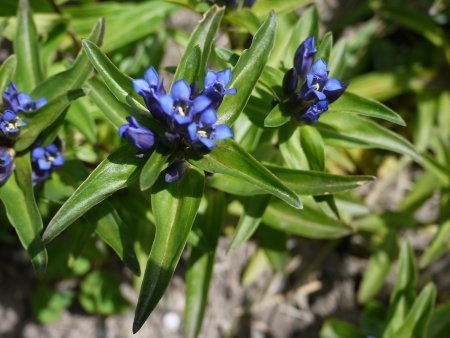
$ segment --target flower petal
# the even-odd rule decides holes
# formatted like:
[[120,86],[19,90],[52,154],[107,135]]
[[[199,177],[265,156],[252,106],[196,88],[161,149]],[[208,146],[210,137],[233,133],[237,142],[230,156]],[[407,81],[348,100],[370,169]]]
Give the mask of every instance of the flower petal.
[[210,104],[211,103],[211,99],[204,95],[200,95],[195,98],[190,108],[190,112],[193,116],[194,115],[202,111],[207,108]]
[[177,101],[188,102],[190,99],[191,89],[188,83],[184,80],[178,80],[173,84],[172,91],[172,96],[175,101]]
[[136,79],[132,81],[134,90],[137,93],[142,96],[147,92],[147,93],[150,92],[150,87],[148,83],[143,79]]
[[215,127],[214,138],[220,140],[221,140],[232,137],[233,135],[233,133],[230,127],[224,124],[220,124],[222,125],[218,125]]
[[151,66],[151,67],[147,69],[144,75],[144,78],[150,87],[155,87],[158,85],[159,81],[159,77],[157,72],[153,66]]
[[213,109],[206,109],[200,116],[200,117],[199,121],[202,126],[210,126],[214,124],[217,120],[217,118],[216,111]]

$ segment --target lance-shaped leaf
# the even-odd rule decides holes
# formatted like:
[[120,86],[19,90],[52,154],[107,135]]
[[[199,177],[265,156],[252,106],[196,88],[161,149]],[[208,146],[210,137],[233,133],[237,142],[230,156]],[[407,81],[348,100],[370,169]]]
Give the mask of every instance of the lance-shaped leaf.
[[424,288],[415,301],[412,307],[404,321],[400,329],[391,335],[384,335],[383,338],[398,338],[421,337],[425,337],[428,327],[428,325],[436,298],[436,288],[432,282],[429,282]]
[[[47,98],[49,100],[61,95],[66,92],[81,87],[91,73],[93,68],[84,50],[82,49],[69,69],[54,75],[44,81],[35,88],[32,92],[32,96],[36,98],[43,97]],[[104,19],[99,19],[87,39],[100,46],[102,44],[104,33]]]
[[133,332],[136,333],[142,326],[161,298],[169,283],[187,240],[188,235],[197,213],[204,187],[204,175],[195,168],[188,168],[180,181],[172,183],[166,183],[162,177],[154,187],[151,199],[153,213],[155,218],[156,230],[155,237],[146,268],[143,281],[141,287],[133,325]]
[[280,128],[278,131],[279,137],[279,149],[282,156],[287,167],[294,169],[308,169],[308,161],[302,147],[300,139],[300,128],[298,128],[297,124],[293,122],[287,124],[284,128]]
[[[84,49],[90,61],[99,74],[100,74],[108,88],[118,101],[126,105],[134,113],[138,115],[143,115],[148,121],[152,120],[148,110],[143,104],[143,100],[134,91],[132,81],[130,77],[120,71],[102,51],[92,42],[87,40],[83,40],[82,43]],[[151,126],[157,128],[157,122],[156,125]]]
[[82,216],[93,207],[104,200],[113,193],[133,183],[137,178],[140,172],[140,168],[143,164],[143,160],[134,155],[135,150],[128,146],[124,146],[109,156],[97,166],[97,167],[81,185],[77,189],[58,211],[50,222],[45,231],[43,237],[43,242],[48,242],[52,240],[77,219]]
[[194,246],[191,251],[189,258],[186,276],[186,304],[184,316],[184,332],[186,338],[194,338],[198,337],[202,324],[207,303],[209,287],[213,270],[216,249],[226,209],[225,198],[223,194],[215,192],[209,195],[207,211],[203,217],[197,217],[195,224],[197,229],[201,232],[207,244],[206,249]]
[[343,237],[351,234],[352,230],[347,226],[341,222],[328,216],[319,208],[312,203],[305,204],[302,210],[295,209],[277,200],[273,200],[266,209],[263,215],[263,223],[279,230],[292,234],[309,238],[322,239],[331,239]]
[[404,138],[374,122],[351,114],[339,114],[328,112],[322,115],[317,127],[326,143],[335,146],[358,148],[378,148],[385,149],[410,156],[415,160],[422,164],[423,159],[416,151],[412,144]]
[[192,164],[205,171],[215,173],[223,174],[239,178],[250,183],[279,198],[296,208],[301,208],[301,203],[297,195],[290,189],[285,186],[281,181],[249,154],[242,149],[234,140],[225,140],[213,148],[212,152],[198,159],[197,158],[189,160]]
[[49,102],[31,114],[24,114],[23,118],[28,124],[21,128],[20,135],[14,146],[17,151],[22,151],[32,145],[41,133],[59,118],[72,101],[84,95],[83,90],[73,90],[63,94],[50,102]]
[[130,231],[115,210],[109,201],[105,200],[87,212],[84,217],[90,224],[96,224],[95,231],[103,241],[107,243],[112,248],[127,267],[137,275],[140,276],[140,266],[133,247],[133,242],[130,233]]
[[156,181],[158,177],[163,170],[167,165],[167,160],[170,154],[165,152],[159,146],[150,156],[145,164],[142,169],[140,176],[140,186],[141,190],[145,190],[151,187]]
[[42,72],[40,62],[37,31],[29,5],[28,0],[20,0],[18,8],[18,22],[14,42],[14,50],[17,57],[17,62],[16,83],[20,90],[29,92],[30,91],[37,86],[42,79]]
[[184,54],[185,58],[182,58],[177,68],[173,81],[174,82],[178,80],[183,79],[189,83],[193,83],[197,78],[197,76],[200,70],[201,64],[201,56],[202,58],[201,50],[197,44],[193,49],[189,49],[189,55]]
[[10,55],[2,64],[0,67],[0,92],[3,92],[8,85],[12,80],[14,76],[16,68],[17,62],[17,57],[14,55]]
[[174,77],[174,81],[185,78],[184,76],[187,70],[191,67],[190,63],[192,63],[192,55],[196,55],[197,51],[194,49],[198,48],[200,52],[200,60],[197,71],[199,72],[199,77],[203,79],[203,78],[206,73],[206,67],[211,51],[213,41],[220,26],[224,13],[224,7],[213,6],[205,13],[203,18],[196,27],[190,36],[189,40],[184,53],[179,63],[180,66],[178,67]]
[[330,112],[343,113],[355,113],[361,115],[383,119],[397,124],[402,126],[406,126],[406,124],[402,117],[392,110],[383,104],[375,100],[367,98],[348,92],[344,92],[340,98],[333,103],[330,107]]
[[327,32],[322,39],[319,46],[317,47],[318,51],[315,57],[316,60],[320,58],[324,59],[328,64],[328,62],[330,57],[331,51],[333,44],[333,37],[332,32]]
[[269,11],[273,10],[278,13],[284,13],[288,12],[293,11],[310,3],[314,0],[298,0],[294,1],[290,0],[257,0],[252,8],[252,12],[259,17],[267,15]]
[[[363,175],[342,176],[316,171],[295,170],[276,166],[269,165],[265,166],[286,185],[299,195],[326,195],[351,190],[373,181],[376,177]],[[241,196],[250,196],[267,193],[264,190],[240,178],[233,177],[220,174],[216,174],[208,179],[208,183],[213,187],[222,191]]]
[[388,316],[388,323],[384,331],[385,336],[390,336],[396,332],[403,324],[405,319],[413,304],[415,299],[415,292],[417,273],[414,261],[414,255],[411,246],[406,242],[402,242],[399,258],[399,265],[396,277],[396,282],[395,287],[391,295]]
[[29,152],[16,157],[16,163],[15,172],[0,189],[0,198],[4,205],[8,219],[16,231],[23,247],[26,249],[35,270],[39,274],[43,274],[46,268],[47,262],[47,254],[44,246],[40,238],[40,234],[43,228],[42,220],[34,197],[32,185],[31,164]]
[[264,120],[264,126],[267,127],[279,127],[287,123],[291,118],[292,117],[284,112],[283,107],[283,103],[279,103],[274,107],[266,117]]
[[247,198],[244,204],[244,212],[241,216],[231,242],[229,246],[229,250],[235,249],[243,243],[248,240],[257,229],[262,219],[265,210],[270,200],[270,195],[260,195],[258,196],[254,196]]
[[273,47],[277,22],[275,14],[272,11],[267,19],[256,33],[249,49],[242,54],[233,70],[232,79],[228,88],[237,88],[237,93],[233,95],[226,95],[218,111],[218,123],[223,123],[231,125],[236,119],[247,103],[252,92],[266,64]]

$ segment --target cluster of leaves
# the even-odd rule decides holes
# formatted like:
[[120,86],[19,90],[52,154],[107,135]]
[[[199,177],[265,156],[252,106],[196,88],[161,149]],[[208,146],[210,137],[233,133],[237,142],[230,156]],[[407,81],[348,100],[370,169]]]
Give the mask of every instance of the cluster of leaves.
[[[432,282],[426,285],[416,299],[417,274],[412,250],[406,242],[401,246],[397,279],[388,308],[372,301],[381,289],[398,254],[398,236],[407,218],[415,228],[438,220],[416,223],[411,214],[439,189],[442,209],[435,237],[420,259],[420,268],[428,266],[447,250],[450,221],[449,207],[450,163],[450,92],[441,88],[439,67],[449,67],[450,53],[444,30],[430,17],[398,4],[373,3],[361,7],[353,21],[375,10],[388,22],[423,35],[421,49],[434,48],[438,57],[431,63],[426,57],[420,67],[397,69],[358,74],[366,62],[382,63],[386,47],[393,57],[397,52],[395,46],[380,46],[372,57],[357,54],[371,44],[383,44],[376,17],[359,28],[358,38],[341,38],[335,43],[330,32],[319,38],[318,10],[313,6],[305,7],[300,17],[293,11],[311,1],[256,1],[251,8],[240,3],[226,8],[195,0],[145,1],[137,3],[90,3],[73,6],[32,2],[33,8],[42,14],[32,14],[27,0],[20,0],[17,17],[13,17],[16,1],[6,1],[0,28],[2,36],[14,42],[13,53],[0,67],[0,91],[12,80],[35,99],[45,97],[49,102],[32,114],[33,127],[23,131],[15,146],[19,153],[16,170],[0,189],[2,224],[12,224],[36,271],[52,282],[62,278],[74,278],[81,281],[79,301],[88,312],[107,314],[124,310],[126,303],[117,291],[117,278],[108,272],[92,268],[107,261],[106,243],[135,275],[140,294],[132,331],[138,331],[163,296],[185,247],[189,247],[184,328],[187,337],[199,336],[217,249],[224,219],[237,221],[229,249],[233,250],[255,235],[260,241],[259,253],[269,258],[265,262],[277,271],[283,271],[289,252],[286,243],[290,236],[336,241],[349,236],[361,235],[373,251],[357,296],[366,307],[367,324],[360,329],[334,319],[324,324],[322,337],[425,337],[442,337],[447,327],[438,321],[448,313],[448,303],[434,310],[436,290]],[[225,96],[217,108],[217,122],[233,128],[234,139],[218,141],[216,146],[203,153],[183,153],[184,173],[177,182],[168,182],[162,174],[174,159],[160,145],[149,155],[136,157],[136,148],[120,142],[118,131],[129,115],[157,133],[161,131],[161,123],[134,88],[132,77],[140,79],[149,65],[159,69],[169,39],[173,39],[185,48],[176,68],[165,68],[173,73],[172,85],[181,79],[202,86],[208,69],[233,69],[229,88],[236,88],[236,94]],[[300,123],[291,99],[283,88],[283,79],[292,67],[298,46],[309,37],[318,42],[314,59],[328,63],[329,78],[349,80],[349,87],[313,125]],[[421,167],[421,176],[396,211],[372,213],[360,198],[347,192],[374,180],[373,176],[356,174],[361,166],[370,174],[378,173],[357,160],[365,154],[372,155],[371,165],[382,167],[384,161],[376,154],[397,153],[398,168],[387,179],[392,181],[413,162]],[[21,158],[29,155],[28,147],[39,137],[48,145],[59,135],[65,146],[66,164],[42,184],[33,188],[29,166],[21,165]],[[33,305],[41,320],[50,321],[72,302],[75,294],[63,290],[53,294],[46,286],[38,291]],[[166,20],[181,5],[204,15],[190,35],[171,28],[160,30]],[[386,100],[413,95],[418,107],[417,115],[401,111],[401,116],[377,100]],[[403,116],[413,127],[413,141],[389,129],[406,126]],[[214,42],[221,27],[228,33],[229,48],[217,47]],[[71,64],[63,56],[79,52]],[[383,34],[395,34],[396,27],[389,26]],[[402,60],[402,65],[413,65],[417,60]]]

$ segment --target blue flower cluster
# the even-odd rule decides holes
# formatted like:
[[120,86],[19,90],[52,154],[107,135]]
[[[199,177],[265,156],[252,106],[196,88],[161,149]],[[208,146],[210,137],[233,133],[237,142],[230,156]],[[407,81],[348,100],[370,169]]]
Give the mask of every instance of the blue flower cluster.
[[[137,79],[133,81],[134,90],[143,98],[152,116],[159,121],[164,130],[162,133],[158,134],[154,131],[142,125],[133,117],[127,117],[128,123],[123,125],[119,128],[119,135],[130,143],[142,153],[148,153],[154,150],[158,142],[175,152],[181,157],[191,150],[200,155],[208,153],[216,145],[216,141],[232,137],[233,133],[227,125],[217,123],[216,110],[222,102],[224,95],[237,93],[235,88],[226,89],[231,79],[231,72],[229,68],[219,72],[208,71],[204,80],[204,91],[199,93],[194,84],[190,85],[184,80],[178,80],[173,84],[171,94],[167,93],[155,69],[151,67],[146,71],[143,79]],[[174,172],[165,178],[167,182],[173,181],[182,176],[182,167],[179,161],[174,161],[173,165],[168,169],[168,173]],[[180,170],[174,170],[175,166]]]
[[[220,6],[225,6],[229,8],[236,8],[237,6],[237,0],[207,0],[209,3],[216,4]],[[252,7],[256,0],[243,0],[242,3],[242,7]]]
[[33,185],[34,185],[48,178],[55,169],[60,166],[64,165],[64,158],[56,144],[51,144],[44,147],[36,147],[32,150],[31,154],[32,174]]
[[[298,109],[297,114],[299,121],[307,123],[316,123],[321,114],[328,110],[328,105],[338,99],[348,86],[337,79],[328,77],[329,72],[326,63],[323,59],[319,59],[314,62],[314,57],[317,51],[314,45],[314,37],[310,35],[298,48],[294,57],[294,67],[287,71],[283,80],[283,89],[286,94],[289,95],[291,100]],[[300,91],[298,89],[301,84]]]
[[[25,115],[30,112],[38,109],[48,102],[45,98],[33,100],[29,94],[18,90],[15,84],[11,82],[2,94],[4,111],[0,115],[0,141],[3,146],[0,147],[0,184],[4,183],[12,173],[14,168],[14,152],[13,148],[14,142],[20,134],[20,129],[28,123],[18,115]],[[49,177],[55,167],[63,164],[64,160],[56,145],[52,144],[44,148],[35,147],[31,154],[31,158],[33,173],[33,185]]]

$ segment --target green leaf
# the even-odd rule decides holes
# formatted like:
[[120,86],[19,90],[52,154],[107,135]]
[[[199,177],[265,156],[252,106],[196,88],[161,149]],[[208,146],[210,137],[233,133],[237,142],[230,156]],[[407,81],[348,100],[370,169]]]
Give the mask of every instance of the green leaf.
[[244,204],[244,212],[241,216],[228,249],[230,251],[235,249],[250,238],[251,236],[256,230],[261,222],[264,212],[269,203],[270,199],[270,195],[260,195],[258,196],[254,196],[247,198]]
[[381,244],[377,247],[371,256],[358,291],[357,296],[359,302],[364,303],[368,301],[374,297],[382,287],[389,272],[397,251],[397,246],[395,234],[391,231],[384,235],[384,237]]
[[326,321],[321,329],[319,337],[322,338],[366,338],[367,336],[359,331],[358,329],[351,324],[340,320],[332,319]]
[[307,165],[308,161],[301,145],[300,138],[300,129],[296,123],[292,122],[292,123],[287,124],[285,128],[281,128],[278,130],[279,134],[279,148],[284,161],[287,167],[294,169],[307,169]]
[[346,68],[347,61],[347,57],[346,50],[347,40],[341,37],[338,42],[334,45],[332,50],[330,54],[328,65],[329,72],[329,77],[337,78],[340,79],[344,76]]
[[116,276],[109,272],[101,271],[93,271],[86,276],[81,284],[79,297],[79,301],[82,306],[88,313],[106,315],[123,312],[128,308],[128,304],[121,294],[120,289],[119,281]]
[[102,51],[93,43],[87,40],[83,40],[82,43],[84,49],[89,59],[97,71],[102,77],[106,85],[119,102],[129,107],[128,109],[139,115],[143,115],[149,122],[151,119],[148,110],[141,102],[143,102],[141,98],[135,93],[133,88],[132,79],[120,71]]
[[155,238],[147,264],[140,292],[133,325],[133,333],[137,332],[142,326],[161,298],[168,285],[186,243],[188,235],[197,213],[204,187],[204,176],[200,171],[188,167],[181,180],[173,183],[166,183],[162,177],[154,187],[151,200],[156,226]]
[[311,126],[305,125],[300,127],[300,134],[301,144],[306,156],[308,160],[309,166],[312,170],[323,171],[325,168],[325,147],[322,138],[318,130]]
[[414,255],[411,246],[406,241],[401,244],[398,270],[396,276],[396,283],[393,292],[391,293],[390,300],[388,318],[388,323],[384,331],[385,336],[392,336],[402,325],[415,300],[415,292],[417,273],[414,261]]
[[188,262],[188,266],[186,274],[186,304],[184,316],[184,336],[187,338],[197,338],[201,328],[208,299],[208,292],[213,270],[216,249],[226,209],[224,194],[218,193],[213,193],[208,196],[208,206],[204,217],[197,217],[196,224],[206,239],[208,244],[207,249],[203,250],[198,247],[192,247]]
[[140,276],[140,266],[133,248],[133,242],[130,234],[130,230],[122,220],[108,200],[106,200],[97,205],[87,212],[83,217],[91,224],[95,224],[95,231],[103,241],[107,243],[112,248],[127,267],[137,275]]
[[34,112],[32,113],[25,114],[21,117],[28,123],[20,129],[20,136],[17,140],[14,146],[17,151],[22,151],[30,147],[44,130],[51,126],[51,124],[58,120],[58,119],[72,101],[84,95],[83,90],[72,90],[60,96],[49,102]]
[[167,160],[170,154],[164,153],[162,149],[159,147],[152,153],[143,167],[140,176],[140,186],[141,190],[145,190],[151,187],[156,181],[158,177],[167,164]]
[[[4,92],[9,83],[11,82],[14,76],[16,69],[17,61],[17,57],[14,55],[10,55],[2,64],[0,67],[0,92]],[[0,100],[2,100],[1,97]]]
[[422,337],[424,338],[427,331],[428,325],[436,298],[436,288],[432,282],[429,282],[422,291],[415,301],[410,311],[404,321],[400,329],[391,335],[384,335],[383,338],[399,338]]
[[209,172],[223,174],[239,178],[250,183],[279,198],[296,208],[301,208],[301,203],[297,195],[288,188],[284,186],[282,182],[250,155],[241,148],[237,143],[232,140],[226,140],[221,142],[208,154],[198,159],[189,159],[190,163],[203,170]]
[[[281,167],[267,165],[266,167],[287,186],[299,195],[324,195],[347,191],[359,187],[376,179],[372,176],[359,175],[347,176],[342,176],[321,172],[289,169]],[[240,178],[232,177],[220,174],[216,174],[208,179],[208,183],[213,187],[228,193],[244,196],[251,196],[259,194],[265,194],[264,190]]]
[[257,230],[257,236],[260,245],[272,266],[277,272],[283,272],[289,259],[286,243],[288,237],[286,233],[277,229],[262,225]]
[[237,94],[231,95],[226,95],[218,111],[218,123],[222,123],[230,125],[235,121],[239,114],[245,107],[249,99],[250,95],[263,71],[273,47],[277,22],[275,14],[272,11],[267,19],[256,33],[249,49],[242,54],[233,70],[232,79],[228,88],[238,88]]
[[360,148],[377,148],[390,150],[402,154],[410,156],[421,164],[422,158],[415,150],[412,144],[404,138],[372,121],[356,116],[349,114],[337,114],[333,112],[328,112],[322,115],[317,127],[325,141],[326,144],[339,147]]
[[294,1],[290,0],[257,0],[252,8],[252,12],[259,17],[263,17],[267,15],[272,10],[278,13],[288,12],[293,11],[301,7],[313,2],[313,0],[298,0]]
[[[199,76],[202,80],[206,73],[206,67],[211,51],[213,41],[220,26],[224,13],[224,8],[222,7],[213,6],[205,13],[203,19],[196,27],[190,36],[190,38],[185,51],[179,63],[180,66],[178,67],[173,80],[183,79],[186,72],[185,68],[194,67],[189,63],[194,61],[201,61],[196,65]],[[198,60],[198,53],[195,49],[199,48],[201,55],[200,60]],[[194,60],[192,55],[196,58]]]
[[[49,101],[57,97],[62,95],[68,91],[81,87],[91,73],[93,68],[88,59],[84,50],[80,50],[79,54],[71,66],[71,67],[64,71],[54,75],[39,84],[32,92],[32,96],[36,98],[43,97],[47,98]],[[98,45],[102,44],[104,33],[104,19],[99,19],[87,39]]]
[[47,254],[44,246],[40,238],[40,234],[43,228],[43,223],[34,197],[32,185],[31,164],[29,152],[16,157],[16,162],[14,175],[11,175],[5,184],[0,187],[0,198],[4,205],[8,219],[11,224],[15,229],[22,245],[28,253],[36,273],[40,275],[44,273],[47,265]]
[[18,20],[17,29],[14,40],[14,50],[17,57],[17,61],[16,84],[21,91],[29,92],[37,86],[42,79],[42,73],[40,61],[38,42],[38,37],[32,13],[27,0],[19,0],[18,13]]
[[402,126],[406,126],[406,124],[402,117],[392,110],[378,101],[360,96],[349,92],[344,92],[341,97],[330,106],[330,112],[332,111],[340,114],[345,113],[353,113],[366,116],[378,118],[395,123]]
[[197,44],[194,48],[189,50],[189,53],[186,58],[182,58],[178,66],[175,74],[173,79],[173,83],[178,80],[184,79],[186,82],[191,83],[195,82],[198,74],[200,70],[201,62],[201,50]]
[[106,86],[105,83],[96,77],[91,78],[86,84],[88,96],[97,106],[105,116],[111,123],[114,127],[118,128],[126,122],[126,118],[129,114],[130,108],[125,103],[119,102]]
[[352,230],[341,222],[335,219],[329,217],[319,208],[312,203],[307,203],[308,200],[305,200],[305,204],[302,210],[295,209],[277,200],[273,200],[266,209],[263,215],[263,223],[276,229],[292,234],[309,238],[322,239],[329,239],[340,238],[351,234]]
[[318,51],[315,57],[315,59],[319,59],[320,58],[324,59],[326,63],[328,63],[330,58],[332,48],[333,44],[333,36],[332,32],[327,32],[322,39],[319,46],[318,47]]
[[242,8],[241,10],[230,13],[225,17],[226,21],[230,23],[234,26],[243,28],[251,34],[254,35],[255,33],[261,25],[261,23],[257,16],[253,12],[252,10],[246,8]]
[[450,315],[450,303],[446,303],[436,307],[430,319],[427,337],[432,338],[446,338],[450,329],[450,323],[448,319]]
[[99,164],[96,168],[82,184],[77,189],[58,211],[52,219],[46,229],[43,236],[43,241],[48,242],[52,240],[77,219],[83,215],[94,206],[101,202],[116,191],[126,187],[131,184],[138,178],[140,169],[143,164],[142,159],[138,158],[134,155],[134,150],[129,146],[125,146],[120,148]]
[[60,317],[65,309],[66,309],[71,305],[73,301],[74,295],[73,291],[55,291],[44,285],[40,285],[33,293],[31,300],[31,307],[35,316],[41,323],[48,324],[57,321]]
[[280,103],[275,106],[266,117],[264,120],[264,126],[267,127],[279,127],[287,123],[291,118],[292,117],[284,113],[281,107],[284,103]]

